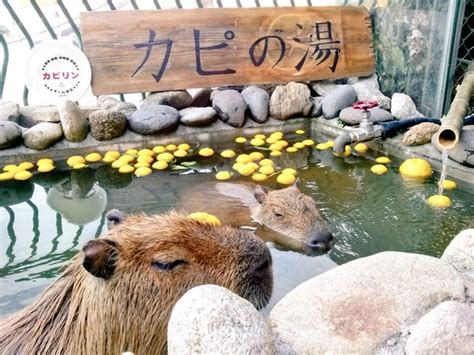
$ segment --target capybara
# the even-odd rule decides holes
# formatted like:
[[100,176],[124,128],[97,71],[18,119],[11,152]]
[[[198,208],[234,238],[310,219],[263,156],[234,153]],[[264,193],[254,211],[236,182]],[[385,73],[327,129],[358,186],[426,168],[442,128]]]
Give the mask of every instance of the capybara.
[[172,307],[185,292],[196,285],[215,284],[223,286],[247,299],[258,308],[265,306],[271,296],[272,286],[271,255],[265,244],[251,233],[225,226],[215,226],[172,212],[166,215],[134,215],[126,217],[123,222],[98,239],[88,242],[63,273],[34,303],[10,317],[0,321],[0,354],[119,354],[125,351],[132,351],[137,354],[158,354],[166,352],[166,328]]
[[300,251],[329,250],[333,237],[314,200],[300,191],[297,184],[278,190],[270,190],[260,185],[238,183],[212,182],[194,186],[183,193],[181,201],[177,208],[190,212],[205,211],[218,217],[222,222],[237,227],[241,227],[253,222],[264,226],[278,233],[261,233],[257,230],[256,234],[266,241],[274,242],[284,247]]

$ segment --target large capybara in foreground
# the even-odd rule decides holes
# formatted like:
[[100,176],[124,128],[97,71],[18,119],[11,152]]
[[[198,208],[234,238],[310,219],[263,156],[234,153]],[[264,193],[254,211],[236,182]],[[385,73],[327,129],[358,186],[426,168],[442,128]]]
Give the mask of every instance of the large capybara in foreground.
[[61,276],[30,306],[6,319],[0,321],[0,354],[119,354],[125,351],[132,351],[138,354],[158,354],[166,352],[166,327],[172,308],[178,299],[190,288],[203,284],[215,284],[223,286],[252,302],[258,308],[265,306],[271,296],[272,286],[271,255],[265,244],[251,233],[224,226],[214,226],[173,212],[166,215],[138,215],[126,217],[121,223],[101,237],[86,244]]
[[261,233],[257,230],[256,234],[264,240],[276,243],[284,247],[302,252],[307,252],[317,250],[327,251],[333,242],[333,238],[321,213],[312,198],[302,193],[296,184],[282,189],[270,190],[260,185],[237,183],[212,182],[194,186],[183,193],[181,201],[177,208],[190,212],[205,211],[218,217],[222,222],[237,227],[241,227],[254,222],[271,230],[262,230],[266,233]]

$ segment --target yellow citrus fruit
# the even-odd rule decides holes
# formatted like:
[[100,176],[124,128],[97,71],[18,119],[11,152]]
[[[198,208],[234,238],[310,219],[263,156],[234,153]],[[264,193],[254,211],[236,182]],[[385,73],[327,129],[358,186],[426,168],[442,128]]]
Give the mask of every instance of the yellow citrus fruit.
[[277,144],[281,146],[283,148],[287,147],[290,144],[286,141],[284,140],[280,140],[275,143],[276,144]]
[[258,139],[265,140],[266,138],[267,137],[263,134],[257,134],[253,137],[256,139]]
[[359,153],[366,153],[368,150],[368,146],[364,143],[358,143],[354,146],[354,150]]
[[256,160],[260,160],[264,158],[264,155],[260,152],[252,152],[248,155],[255,161]]
[[254,162],[248,162],[250,163],[246,163],[245,165],[250,167],[255,170],[259,169],[260,166],[256,163]]
[[340,157],[348,157],[351,153],[351,148],[348,144],[347,146],[346,144],[345,149],[343,153],[338,153],[334,152],[334,155]]
[[307,140],[303,140],[302,143],[306,146],[311,146],[315,144],[315,142],[311,139],[305,139]]
[[67,165],[71,167],[79,163],[85,163],[85,159],[81,156],[72,156],[67,159]]
[[142,162],[148,163],[148,164],[153,162],[154,160],[154,158],[148,155],[139,155],[137,159],[138,164],[139,163],[144,163]]
[[247,139],[244,137],[236,137],[234,141],[237,143],[242,143],[240,144],[247,142]]
[[254,173],[255,169],[252,167],[246,164],[244,165],[238,169],[239,174],[243,175],[244,176],[248,176]]
[[235,157],[236,153],[232,150],[228,149],[229,150],[225,150],[220,153],[221,156],[225,158],[231,158]]
[[134,160],[136,159],[136,155],[126,154],[121,156],[117,159],[123,161],[130,163],[129,162],[135,161]]
[[428,204],[434,207],[442,208],[446,208],[451,206],[451,201],[449,197],[445,195],[433,195],[428,198],[427,201]]
[[445,179],[443,183],[443,188],[447,190],[451,190],[457,188],[457,183],[451,180]]
[[274,165],[274,162],[270,159],[264,159],[259,162],[260,166],[273,165]]
[[168,144],[166,147],[167,152],[168,151],[171,151],[172,152],[177,150],[178,149],[176,145],[174,144]]
[[177,150],[172,154],[176,157],[184,157],[188,155],[188,152],[185,150],[179,149]]
[[10,165],[7,165],[3,167],[3,171],[8,172],[16,172],[22,169],[17,168],[19,167],[13,164],[8,164]]
[[135,166],[133,167],[138,168],[145,167],[149,167],[150,163],[146,162],[139,162],[133,165]]
[[0,173],[0,181],[5,181],[13,179],[15,174],[12,172],[3,172],[5,173]]
[[294,153],[298,151],[298,148],[294,147],[289,147],[285,150],[290,153]]
[[282,154],[282,152],[280,151],[275,151],[277,150],[273,151],[270,153],[270,156],[274,157],[281,156]]
[[30,179],[33,175],[31,172],[24,170],[22,171],[20,171],[14,174],[14,179],[16,180],[20,180],[22,181]]
[[301,134],[299,135],[305,134],[305,131],[300,129],[295,131],[296,134]]
[[23,162],[19,164],[18,167],[23,170],[28,170],[33,168],[34,166],[34,164],[30,162]]
[[116,158],[112,156],[103,156],[105,157],[101,160],[104,162],[109,163],[113,162],[118,158]]
[[260,167],[258,171],[263,174],[268,175],[274,173],[274,169],[273,167],[269,165],[265,165],[265,166]]
[[233,164],[232,169],[238,171],[241,167],[245,165],[244,163],[240,162],[235,162],[237,163]]
[[293,144],[294,147],[298,149],[301,149],[305,147],[306,145],[302,142],[297,142]]
[[55,166],[52,164],[47,163],[43,163],[38,166],[37,171],[42,173],[49,172],[55,169]]
[[278,132],[274,132],[269,136],[275,138],[278,140],[281,140],[283,137],[284,136],[283,132],[277,131]]
[[425,179],[429,178],[432,174],[432,169],[430,165],[426,160],[419,158],[411,158],[404,161],[399,168],[400,174],[404,177],[412,179]]
[[107,151],[104,156],[107,157],[115,157],[116,159],[121,155],[119,151]]
[[136,169],[132,166],[128,165],[124,165],[120,167],[119,170],[120,173],[131,173]]
[[159,153],[156,159],[157,161],[161,161],[168,162],[174,159],[174,156],[170,153],[169,152]]
[[128,162],[127,161],[118,159],[118,160],[113,161],[111,166],[114,168],[118,169],[119,168],[123,166],[128,164]]
[[373,165],[370,170],[374,173],[378,175],[380,175],[385,174],[388,170],[388,169],[385,165],[379,164],[375,164],[377,165]]
[[83,163],[77,163],[73,165],[72,168],[76,170],[78,170],[86,167],[87,165]]
[[148,175],[152,173],[152,170],[148,167],[140,167],[136,169],[134,173],[137,177],[143,177]]
[[295,169],[291,168],[286,168],[281,171],[282,174],[290,174],[295,176],[297,175],[297,171]]
[[50,165],[54,164],[54,161],[52,159],[44,158],[39,160],[38,160],[36,164],[38,166],[42,165],[43,164],[50,164]]
[[265,181],[268,178],[266,174],[260,173],[256,173],[251,176],[252,180],[259,182]]
[[383,157],[379,157],[375,159],[375,163],[376,162],[380,164],[387,164],[391,162],[391,161],[388,157],[382,156]]
[[278,175],[277,180],[278,183],[286,185],[290,185],[294,183],[296,179],[296,177],[292,174],[282,173]]
[[209,157],[213,155],[214,153],[213,149],[208,147],[207,148],[203,148],[199,150],[199,155],[203,156],[204,157]]
[[276,143],[272,144],[269,147],[270,150],[273,151],[280,151],[284,148],[282,146]]
[[204,212],[195,212],[188,215],[189,218],[198,221],[202,223],[206,223],[217,226],[220,226],[221,224],[220,220],[215,216],[211,214]]
[[251,140],[250,143],[253,146],[261,146],[265,144],[265,141],[263,139],[257,138],[255,138]]
[[178,145],[178,149],[180,150],[184,150],[186,151],[190,149],[191,148],[189,144],[185,143],[182,143]]
[[88,162],[97,162],[101,160],[102,158],[100,154],[95,152],[93,153],[89,153],[91,154],[86,155],[85,160]]
[[236,162],[240,162],[245,164],[250,162],[253,161],[252,157],[251,157],[247,154],[241,154],[236,158]]
[[266,143],[270,144],[274,144],[275,143],[279,140],[279,138],[271,136],[270,137],[266,139]]
[[333,148],[334,146],[334,141],[332,140],[328,140],[326,143],[326,144],[329,148]]
[[321,150],[326,150],[330,148],[327,144],[328,143],[320,143],[316,145],[316,149]]
[[160,146],[156,146],[152,149],[154,153],[158,154],[162,153],[166,151],[166,148],[164,146],[158,145]]
[[231,177],[232,176],[230,172],[228,171],[219,171],[215,176],[217,180],[223,181],[225,180],[229,180]]
[[154,151],[153,153],[153,150],[146,148],[144,149],[140,149],[142,150],[138,151],[138,156],[148,156],[153,157],[155,153]]
[[136,156],[138,154],[138,150],[136,149],[128,149],[125,153],[125,154],[130,155]]
[[152,166],[153,169],[158,170],[164,170],[168,168],[168,163],[165,161],[159,160],[161,161],[156,161]]

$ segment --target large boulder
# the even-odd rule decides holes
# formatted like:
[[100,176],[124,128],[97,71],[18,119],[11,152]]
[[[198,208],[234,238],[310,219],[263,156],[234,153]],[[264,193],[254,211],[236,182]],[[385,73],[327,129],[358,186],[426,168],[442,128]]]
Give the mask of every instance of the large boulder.
[[355,91],[357,96],[357,100],[366,100],[377,101],[380,108],[386,110],[390,110],[391,104],[391,99],[383,94],[380,90],[377,75],[373,74],[372,76],[366,77],[353,78],[349,79],[348,83],[353,87]]
[[124,113],[126,116],[128,120],[131,116],[137,109],[136,105],[132,103],[126,102],[120,102],[112,108],[116,109],[114,110]]
[[[347,107],[342,110],[339,115],[340,120],[348,124],[353,125],[359,124],[364,118],[364,112],[361,110],[357,110],[351,107]],[[370,119],[372,123],[389,121],[394,119],[393,115],[389,112],[380,108],[377,107],[370,109]]]
[[254,121],[258,123],[263,123],[268,117],[269,94],[265,90],[255,86],[249,86],[244,89],[241,94],[244,100],[248,107],[249,117]]
[[113,107],[117,106],[120,102],[119,100],[113,97],[104,95],[102,95],[97,98],[97,104],[100,108],[104,110],[113,108]]
[[41,150],[45,149],[49,147],[58,141],[63,138],[63,131],[59,123],[47,122],[39,123],[25,131],[23,135],[23,143],[26,147],[37,150]]
[[474,309],[465,304],[453,301],[447,301],[440,304],[428,313],[423,316],[413,328],[405,346],[405,353],[408,355],[432,355],[455,354],[472,354],[474,351]]
[[168,91],[166,92],[161,92],[153,93],[146,97],[141,103],[140,108],[145,107],[151,105],[165,105],[173,107],[178,110],[190,106],[193,100],[190,94],[186,91]]
[[417,111],[416,106],[411,97],[403,93],[394,93],[392,97],[391,112],[395,118],[399,119],[399,120],[411,118],[424,117],[424,115]]
[[326,119],[331,119],[337,117],[344,108],[349,107],[357,100],[356,91],[349,85],[342,85],[329,93],[329,94],[325,96],[322,102],[322,113]]
[[431,142],[432,136],[440,129],[440,125],[434,123],[428,122],[424,122],[417,125],[410,127],[408,131],[404,133],[402,140],[403,144],[407,146],[411,146],[422,145]]
[[270,116],[276,119],[284,120],[297,115],[308,116],[312,106],[310,90],[307,85],[301,83],[291,82],[283,86],[278,86],[271,95],[270,102]]
[[236,127],[243,127],[245,120],[245,113],[247,106],[242,95],[238,91],[234,90],[224,90],[222,91],[217,91],[212,97],[212,106],[218,114],[219,119],[231,126]]
[[20,108],[20,116],[18,122],[21,126],[29,128],[39,123],[44,122],[60,122],[59,114],[57,106],[24,106]]
[[320,96],[326,96],[333,91],[343,85],[339,84],[336,84],[334,81],[330,80],[322,80],[320,81],[315,81],[311,83],[311,86],[314,91],[315,92]]
[[77,104],[70,100],[66,100],[58,104],[58,109],[60,120],[64,134],[66,140],[74,142],[78,142],[83,141],[86,137],[88,133],[89,129],[89,125],[88,121],[86,117]]
[[90,114],[89,119],[91,133],[92,137],[98,140],[110,140],[116,138],[120,136],[124,133],[126,126],[127,118],[125,114],[116,110],[113,107],[112,109],[102,110],[104,109],[98,110]]
[[189,126],[202,126],[210,124],[217,120],[217,114],[215,110],[211,107],[189,107],[179,111],[180,119],[180,123]]
[[290,347],[293,352],[302,354],[329,353],[341,354],[354,353],[366,354],[375,352],[378,346],[391,336],[399,334],[402,328],[424,314],[428,309],[447,299],[464,300],[464,282],[462,277],[454,268],[438,259],[428,256],[396,252],[385,252],[353,261],[326,272],[300,285],[284,297],[271,311],[269,320],[275,334],[280,342]]
[[0,121],[0,149],[4,149],[13,147],[21,144],[22,140],[22,130],[20,126],[14,122],[8,121]]
[[16,102],[0,100],[0,121],[10,121],[17,122],[17,121],[19,117],[19,106]]
[[271,332],[264,319],[250,302],[238,296],[227,289],[216,285],[203,285],[191,289],[180,298],[174,307],[168,325],[168,351],[169,355],[194,354],[275,354]]
[[149,135],[172,131],[178,126],[179,120],[179,114],[177,110],[171,106],[161,105],[151,105],[149,106],[142,107],[133,113],[128,121],[130,129],[137,133],[144,135]]
[[445,250],[440,259],[456,268],[460,272],[465,273],[469,273],[474,279],[474,229],[467,229],[462,231],[453,239]]

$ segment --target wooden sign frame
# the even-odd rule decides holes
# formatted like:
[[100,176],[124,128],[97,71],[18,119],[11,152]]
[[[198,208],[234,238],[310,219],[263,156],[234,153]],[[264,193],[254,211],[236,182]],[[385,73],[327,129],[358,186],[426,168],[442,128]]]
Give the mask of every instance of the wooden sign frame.
[[341,6],[337,7],[216,8],[210,9],[138,11],[113,11],[81,13],[80,20],[84,52],[90,61],[92,69],[92,88],[95,95],[155,91],[228,85],[279,83],[294,81],[333,79],[354,76],[367,76],[374,72],[374,59],[370,18],[366,7]]

